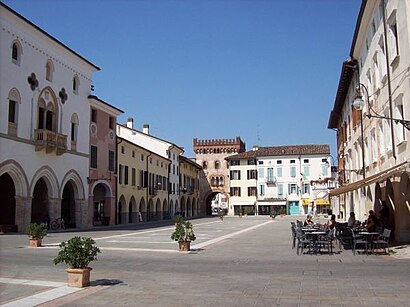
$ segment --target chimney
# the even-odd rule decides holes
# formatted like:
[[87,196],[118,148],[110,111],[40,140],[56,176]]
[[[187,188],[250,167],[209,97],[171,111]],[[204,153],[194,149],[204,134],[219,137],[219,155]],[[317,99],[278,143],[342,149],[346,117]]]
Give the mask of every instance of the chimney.
[[127,127],[133,129],[133,122],[134,122],[133,118],[129,117],[127,120]]
[[258,145],[254,145],[253,147],[253,151],[258,151],[259,150],[259,146]]
[[149,134],[149,124],[144,124],[143,127],[143,133],[150,135]]

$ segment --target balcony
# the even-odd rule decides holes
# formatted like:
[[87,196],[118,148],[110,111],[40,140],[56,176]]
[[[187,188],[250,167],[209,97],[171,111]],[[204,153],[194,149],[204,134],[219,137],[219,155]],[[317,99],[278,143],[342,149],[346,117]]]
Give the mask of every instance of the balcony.
[[276,184],[277,180],[275,176],[271,176],[273,177],[266,177],[266,184]]
[[53,131],[42,129],[35,129],[35,151],[40,151],[45,149],[46,153],[50,153],[54,152],[58,155],[63,155],[67,150],[67,136],[62,134],[57,133]]

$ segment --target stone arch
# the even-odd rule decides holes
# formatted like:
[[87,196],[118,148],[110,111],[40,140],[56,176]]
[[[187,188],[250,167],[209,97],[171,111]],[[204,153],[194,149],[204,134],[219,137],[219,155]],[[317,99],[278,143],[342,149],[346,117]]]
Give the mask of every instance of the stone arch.
[[192,204],[193,216],[197,216],[198,215],[197,202],[195,197],[193,197],[192,202]]
[[139,211],[141,215],[140,216],[140,220],[138,221],[146,221],[146,214],[147,210],[145,201],[144,197],[141,197],[139,204]]
[[126,205],[126,201],[124,195],[121,195],[118,202],[118,208],[119,224],[126,224],[127,222],[127,213],[128,211]]
[[48,192],[49,197],[54,198],[58,198],[60,193],[58,192],[60,191],[57,177],[53,170],[48,166],[44,166],[37,170],[37,171],[34,175],[31,182],[30,187],[30,196],[33,196],[35,185],[39,179],[43,178],[47,186]]
[[129,223],[133,223],[137,222],[137,210],[136,201],[134,197],[135,196],[132,196],[129,202],[128,207],[128,221]]
[[181,197],[180,212],[183,217],[187,216],[186,215],[186,205],[185,198],[183,197]]
[[85,191],[83,183],[80,176],[76,170],[71,169],[71,170],[67,172],[62,181],[60,193],[59,193],[62,198],[63,189],[67,182],[71,181],[75,189],[75,197],[78,199],[85,199]]
[[152,220],[153,217],[155,213],[154,203],[152,198],[150,198],[148,202],[147,209],[146,220],[148,221]]
[[169,210],[171,219],[175,214],[176,210],[175,209],[173,200],[171,198],[169,205]]
[[193,216],[192,215],[192,205],[191,200],[188,196],[187,201],[187,212],[186,216],[189,217]]
[[108,197],[112,197],[113,195],[112,188],[111,190],[111,185],[105,180],[96,180],[91,187],[90,191],[94,191],[95,187],[99,184],[102,184],[108,192],[106,196]]
[[166,199],[164,199],[162,204],[163,212],[163,216],[164,220],[166,217],[166,219],[170,218],[170,209],[168,205],[168,203]]
[[0,164],[0,176],[6,173],[11,177],[14,183],[16,196],[24,197],[28,196],[29,186],[28,180],[26,175],[23,169],[19,163],[14,160],[9,159],[1,163]]
[[160,200],[159,197],[156,201],[155,210],[155,219],[158,220],[162,219],[162,205]]

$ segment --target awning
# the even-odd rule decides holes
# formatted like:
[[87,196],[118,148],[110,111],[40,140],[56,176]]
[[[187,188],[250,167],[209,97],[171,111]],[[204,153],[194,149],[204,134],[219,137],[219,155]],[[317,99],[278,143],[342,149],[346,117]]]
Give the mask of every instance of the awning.
[[330,205],[330,203],[328,199],[324,198],[319,198],[315,199],[316,206],[317,205]]
[[410,161],[405,161],[397,165],[370,176],[366,178],[341,187],[336,189],[330,190],[329,196],[335,196],[352,191],[356,190],[369,185],[375,182],[379,182],[385,180],[385,179],[403,171],[407,166],[406,164],[410,164]]

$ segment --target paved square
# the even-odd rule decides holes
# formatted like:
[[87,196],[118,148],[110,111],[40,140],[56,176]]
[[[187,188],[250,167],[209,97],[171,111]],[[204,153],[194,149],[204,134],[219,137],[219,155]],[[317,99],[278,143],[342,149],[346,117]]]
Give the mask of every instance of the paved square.
[[[36,302],[45,306],[77,306],[118,305],[141,306],[311,306],[323,305],[354,306],[369,305],[394,306],[410,306],[410,259],[398,259],[390,256],[362,255],[353,255],[350,250],[338,250],[334,255],[296,255],[296,251],[291,247],[290,223],[295,217],[286,217],[273,220],[267,217],[228,217],[221,221],[216,218],[209,218],[193,220],[197,240],[192,243],[193,252],[178,252],[177,243],[170,240],[174,226],[164,222],[153,228],[145,228],[140,225],[134,225],[79,232],[50,233],[44,240],[45,248],[29,248],[27,236],[23,234],[0,235],[0,292],[0,304],[24,305],[24,302],[34,303],[40,296],[44,300]],[[58,243],[75,235],[92,236],[102,251],[98,261],[92,263],[91,286],[73,293],[64,293],[65,286],[66,278],[63,265],[53,266],[52,259],[56,256]],[[19,286],[6,281],[20,280],[33,281],[32,285]],[[44,288],[38,286],[38,281],[44,281]]]

